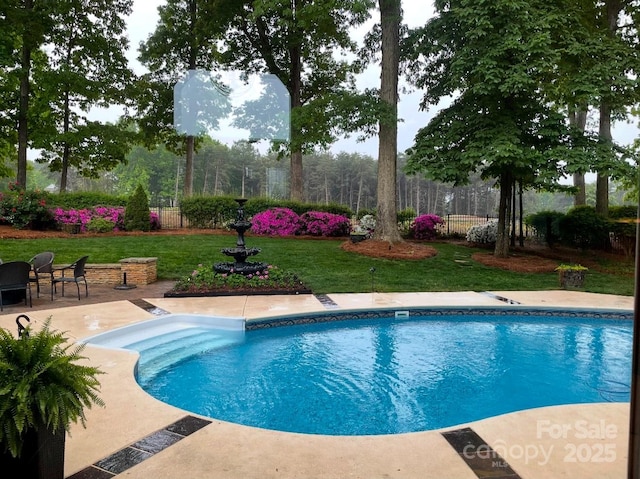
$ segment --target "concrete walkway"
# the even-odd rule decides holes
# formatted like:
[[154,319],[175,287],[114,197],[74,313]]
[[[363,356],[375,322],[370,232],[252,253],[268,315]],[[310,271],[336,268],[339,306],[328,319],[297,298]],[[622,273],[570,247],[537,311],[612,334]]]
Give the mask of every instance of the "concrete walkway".
[[[567,478],[585,479],[624,478],[626,474],[629,404],[611,403],[551,407],[524,411],[457,426],[448,436],[436,431],[384,436],[345,437],[296,434],[265,430],[212,420],[183,435],[176,435],[172,424],[194,415],[167,405],[147,395],[135,382],[133,372],[138,356],[133,353],[89,346],[85,350],[88,361],[104,370],[101,395],[107,407],[87,410],[87,428],[74,424],[67,439],[65,473],[74,479],[125,477],[130,479],[221,478],[229,479],[310,478],[328,479],[361,478],[471,479],[476,477]],[[242,316],[250,319],[327,310],[314,295],[280,296],[255,296],[177,299],[161,297],[168,285],[157,284],[124,292],[105,287],[90,287],[90,298],[50,300],[45,294],[30,309],[19,305],[6,308],[0,318],[0,326],[14,331],[16,314],[26,313],[38,327],[49,316],[53,328],[65,331],[75,340],[155,316],[131,301],[141,299],[170,313],[190,313]],[[499,291],[491,292],[332,294],[328,297],[342,310],[381,307],[439,306],[513,306],[517,301],[522,307],[559,306],[633,311],[633,298],[566,291],[523,292]],[[472,445],[474,438],[483,441],[471,456],[459,448],[461,444]],[[170,441],[172,445],[148,452],[144,444]],[[110,461],[122,461],[115,467]]]

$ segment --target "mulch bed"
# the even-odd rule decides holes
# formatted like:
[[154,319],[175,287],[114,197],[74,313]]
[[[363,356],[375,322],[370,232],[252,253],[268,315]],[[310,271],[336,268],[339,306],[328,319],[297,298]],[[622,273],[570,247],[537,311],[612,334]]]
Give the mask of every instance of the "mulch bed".
[[377,258],[407,260],[418,260],[428,258],[437,255],[437,250],[429,245],[407,241],[397,243],[369,239],[356,243],[348,241],[342,243],[341,248],[346,251]]
[[472,259],[486,266],[493,267],[514,272],[531,273],[544,273],[553,272],[558,265],[558,261],[556,260],[543,258],[536,255],[524,254],[511,254],[505,258],[496,257],[491,253],[476,253],[472,255]]

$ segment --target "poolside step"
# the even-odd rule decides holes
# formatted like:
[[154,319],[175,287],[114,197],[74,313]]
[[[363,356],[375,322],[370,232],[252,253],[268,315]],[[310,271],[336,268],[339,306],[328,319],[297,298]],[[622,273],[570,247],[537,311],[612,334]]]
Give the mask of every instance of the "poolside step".
[[208,330],[202,328],[192,327],[187,328],[172,330],[131,343],[123,347],[140,352],[154,348],[154,347],[184,338],[188,338],[199,335]]
[[134,348],[140,352],[140,359],[138,365],[138,378],[140,382],[144,382],[152,378],[160,371],[178,362],[213,349],[220,348],[238,342],[238,336],[218,332],[198,330],[188,335],[181,334],[178,338],[174,335],[165,335],[165,342],[161,342],[143,341],[145,348]]

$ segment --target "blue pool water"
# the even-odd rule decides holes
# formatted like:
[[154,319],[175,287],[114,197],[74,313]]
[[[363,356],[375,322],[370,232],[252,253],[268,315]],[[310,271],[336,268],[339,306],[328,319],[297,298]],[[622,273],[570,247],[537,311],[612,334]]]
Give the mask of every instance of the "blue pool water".
[[192,412],[235,423],[292,432],[335,435],[376,435],[437,429],[519,410],[552,405],[629,400],[632,339],[632,321],[605,319],[459,315],[444,318],[431,316],[331,322],[272,328],[246,332],[243,340],[200,349],[197,353],[170,365],[144,367],[145,351],[141,353],[138,380],[143,388],[158,399]]

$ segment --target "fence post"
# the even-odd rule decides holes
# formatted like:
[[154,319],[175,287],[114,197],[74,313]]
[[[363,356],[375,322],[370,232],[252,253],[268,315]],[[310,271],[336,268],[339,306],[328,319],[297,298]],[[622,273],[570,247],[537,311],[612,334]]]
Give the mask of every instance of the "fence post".
[[450,214],[447,214],[447,236],[450,236]]

